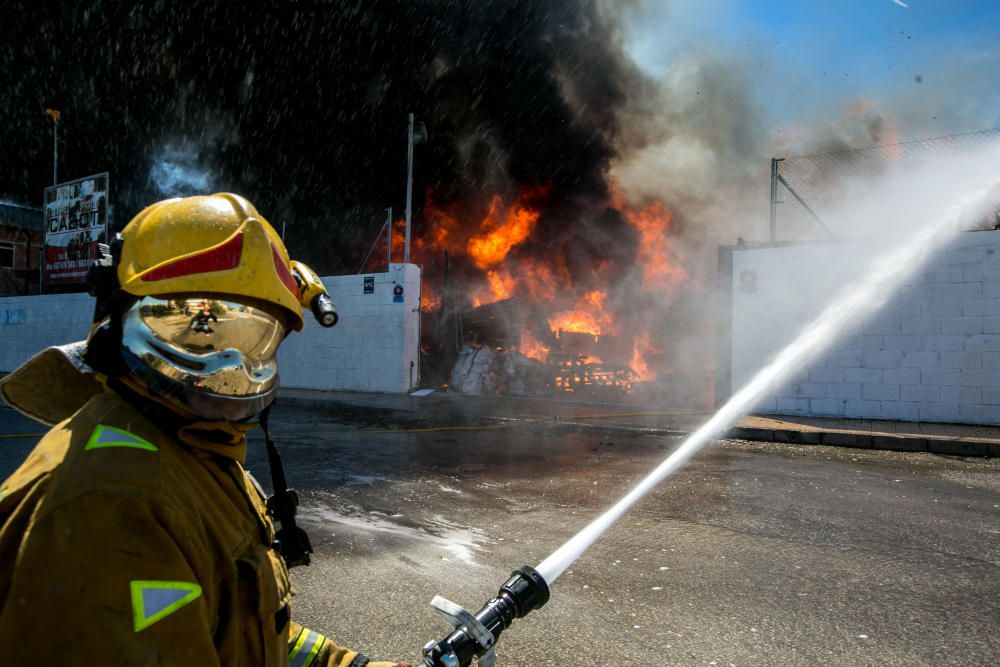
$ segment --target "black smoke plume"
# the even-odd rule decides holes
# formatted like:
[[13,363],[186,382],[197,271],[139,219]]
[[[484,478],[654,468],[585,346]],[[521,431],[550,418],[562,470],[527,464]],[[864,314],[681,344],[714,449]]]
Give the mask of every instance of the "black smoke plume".
[[0,4],[6,38],[0,42],[0,120],[6,149],[0,153],[0,195],[37,205],[51,178],[51,121],[42,114],[45,107],[60,109],[60,181],[108,170],[111,175],[114,224],[120,227],[146,204],[171,195],[231,190],[248,196],[279,230],[286,225],[289,250],[324,273],[354,271],[378,232],[387,206],[402,214],[405,182],[406,114],[412,112],[429,128],[430,142],[416,149],[414,233],[422,233],[424,194],[431,191],[437,202],[481,210],[490,193],[514,195],[523,188],[549,183],[533,251],[571,249],[582,280],[586,265],[610,254],[625,267],[636,243],[626,224],[608,205],[607,173],[621,132],[617,115],[639,77],[622,54],[616,23],[595,0],[358,0],[243,2],[92,1],[53,4],[17,0]]

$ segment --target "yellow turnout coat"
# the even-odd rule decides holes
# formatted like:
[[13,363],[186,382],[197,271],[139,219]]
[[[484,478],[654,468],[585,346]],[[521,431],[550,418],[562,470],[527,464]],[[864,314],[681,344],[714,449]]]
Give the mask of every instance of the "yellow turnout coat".
[[7,402],[32,418],[53,425],[17,471],[0,486],[0,665],[210,665],[358,667],[382,665],[290,621],[291,590],[286,565],[271,546],[275,536],[262,496],[242,466],[246,450],[246,437],[238,432],[224,443],[190,432],[168,433],[90,374],[80,372],[80,346],[44,350],[2,381],[0,391]]

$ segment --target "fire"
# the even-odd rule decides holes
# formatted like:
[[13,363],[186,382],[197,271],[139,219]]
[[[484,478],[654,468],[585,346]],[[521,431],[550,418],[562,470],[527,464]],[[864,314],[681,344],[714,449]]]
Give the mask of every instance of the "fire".
[[574,309],[557,313],[548,320],[550,328],[554,331],[563,331],[575,333],[584,333],[599,336],[613,325],[613,318],[605,309],[604,302],[606,298],[606,293],[598,290],[592,290],[583,294],[574,305]]
[[604,302],[606,298],[606,294],[604,292],[597,290],[592,290],[584,294],[583,300],[599,310],[603,310],[604,306]]
[[655,201],[639,211],[626,206],[621,211],[626,220],[637,230],[640,238],[637,261],[642,270],[644,290],[661,290],[668,289],[687,277],[687,272],[672,258],[667,231],[672,217],[668,209],[660,201]]
[[405,238],[406,224],[405,219],[394,220],[392,225],[391,252],[392,258],[396,261],[403,261],[405,250]]
[[522,333],[520,346],[518,347],[518,351],[528,357],[540,361],[544,361],[548,353],[548,346],[543,343],[534,336],[530,330]]
[[[473,206],[456,203],[442,207],[429,192],[424,206],[427,225],[413,242],[415,262],[427,262],[447,251],[451,260],[448,286],[460,308],[477,307],[517,297],[531,315],[526,317],[517,351],[529,357],[554,363],[583,364],[591,377],[613,376],[652,381],[665,358],[653,329],[664,320],[648,310],[689,277],[669,239],[672,215],[664,203],[655,200],[640,206],[631,204],[621,189],[612,183],[610,206],[636,234],[634,263],[625,267],[612,251],[601,257],[589,257],[584,245],[579,260],[570,244],[552,245],[551,228],[543,245],[531,245],[542,223],[542,203],[551,186],[524,190],[518,197],[490,196],[478,215],[470,216]],[[583,209],[580,213],[582,223],[595,211]],[[592,345],[579,335],[593,336]],[[546,323],[555,339],[543,330]],[[578,232],[571,228],[564,239]],[[549,355],[558,351],[557,362]],[[635,372],[621,376],[623,369]]]
[[425,311],[433,311],[439,309],[442,305],[442,300],[440,294],[438,293],[427,291],[427,285],[422,285],[421,304],[421,308]]
[[513,247],[520,244],[529,237],[539,218],[539,212],[528,207],[523,201],[519,201],[504,212],[502,199],[496,194],[491,200],[487,215],[481,224],[482,233],[469,239],[467,247],[469,254],[480,269],[486,269],[502,262]]
[[553,301],[566,292],[566,286],[571,284],[571,278],[564,263],[548,261],[541,259],[521,258],[517,265],[518,284],[522,289],[538,301],[549,302]]
[[509,298],[513,295],[517,285],[516,279],[505,269],[501,267],[495,270],[491,270],[486,273],[486,277],[488,285],[488,289],[480,289],[475,292],[473,296],[473,305],[476,307],[489,303]]
[[631,366],[641,381],[647,381],[656,378],[656,373],[650,371],[648,362],[645,360],[653,353],[660,351],[654,344],[650,332],[647,330],[639,333],[636,337],[631,363]]
[[548,320],[549,326],[555,331],[564,331],[576,333],[585,333],[595,335],[600,335],[601,331],[600,327],[594,314],[581,311],[570,311],[559,313]]

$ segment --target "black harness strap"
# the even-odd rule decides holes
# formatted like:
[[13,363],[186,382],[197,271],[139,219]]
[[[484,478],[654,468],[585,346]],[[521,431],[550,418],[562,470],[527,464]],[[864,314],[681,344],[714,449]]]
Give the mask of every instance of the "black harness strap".
[[295,517],[298,504],[298,497],[295,491],[288,488],[280,456],[275,443],[269,434],[268,420],[270,405],[259,414],[259,421],[265,437],[269,464],[272,478],[273,494],[267,501],[268,513],[281,525],[276,534],[277,547],[289,568],[301,565],[309,565],[312,548],[307,534],[296,525]]

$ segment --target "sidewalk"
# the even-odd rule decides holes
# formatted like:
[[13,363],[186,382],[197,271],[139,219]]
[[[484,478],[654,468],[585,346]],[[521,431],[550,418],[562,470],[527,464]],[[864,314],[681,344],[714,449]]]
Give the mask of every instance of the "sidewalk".
[[[641,432],[668,435],[687,435],[711,417],[710,413],[671,410],[659,411],[649,406],[634,406],[529,397],[463,395],[436,391],[425,396],[283,389],[278,404],[306,406],[336,410],[373,420],[418,425],[423,427],[468,425],[512,421],[527,421],[596,429]],[[968,456],[1000,457],[1000,427],[971,425],[872,420],[778,416],[749,416],[741,420],[720,437],[779,442]]]

